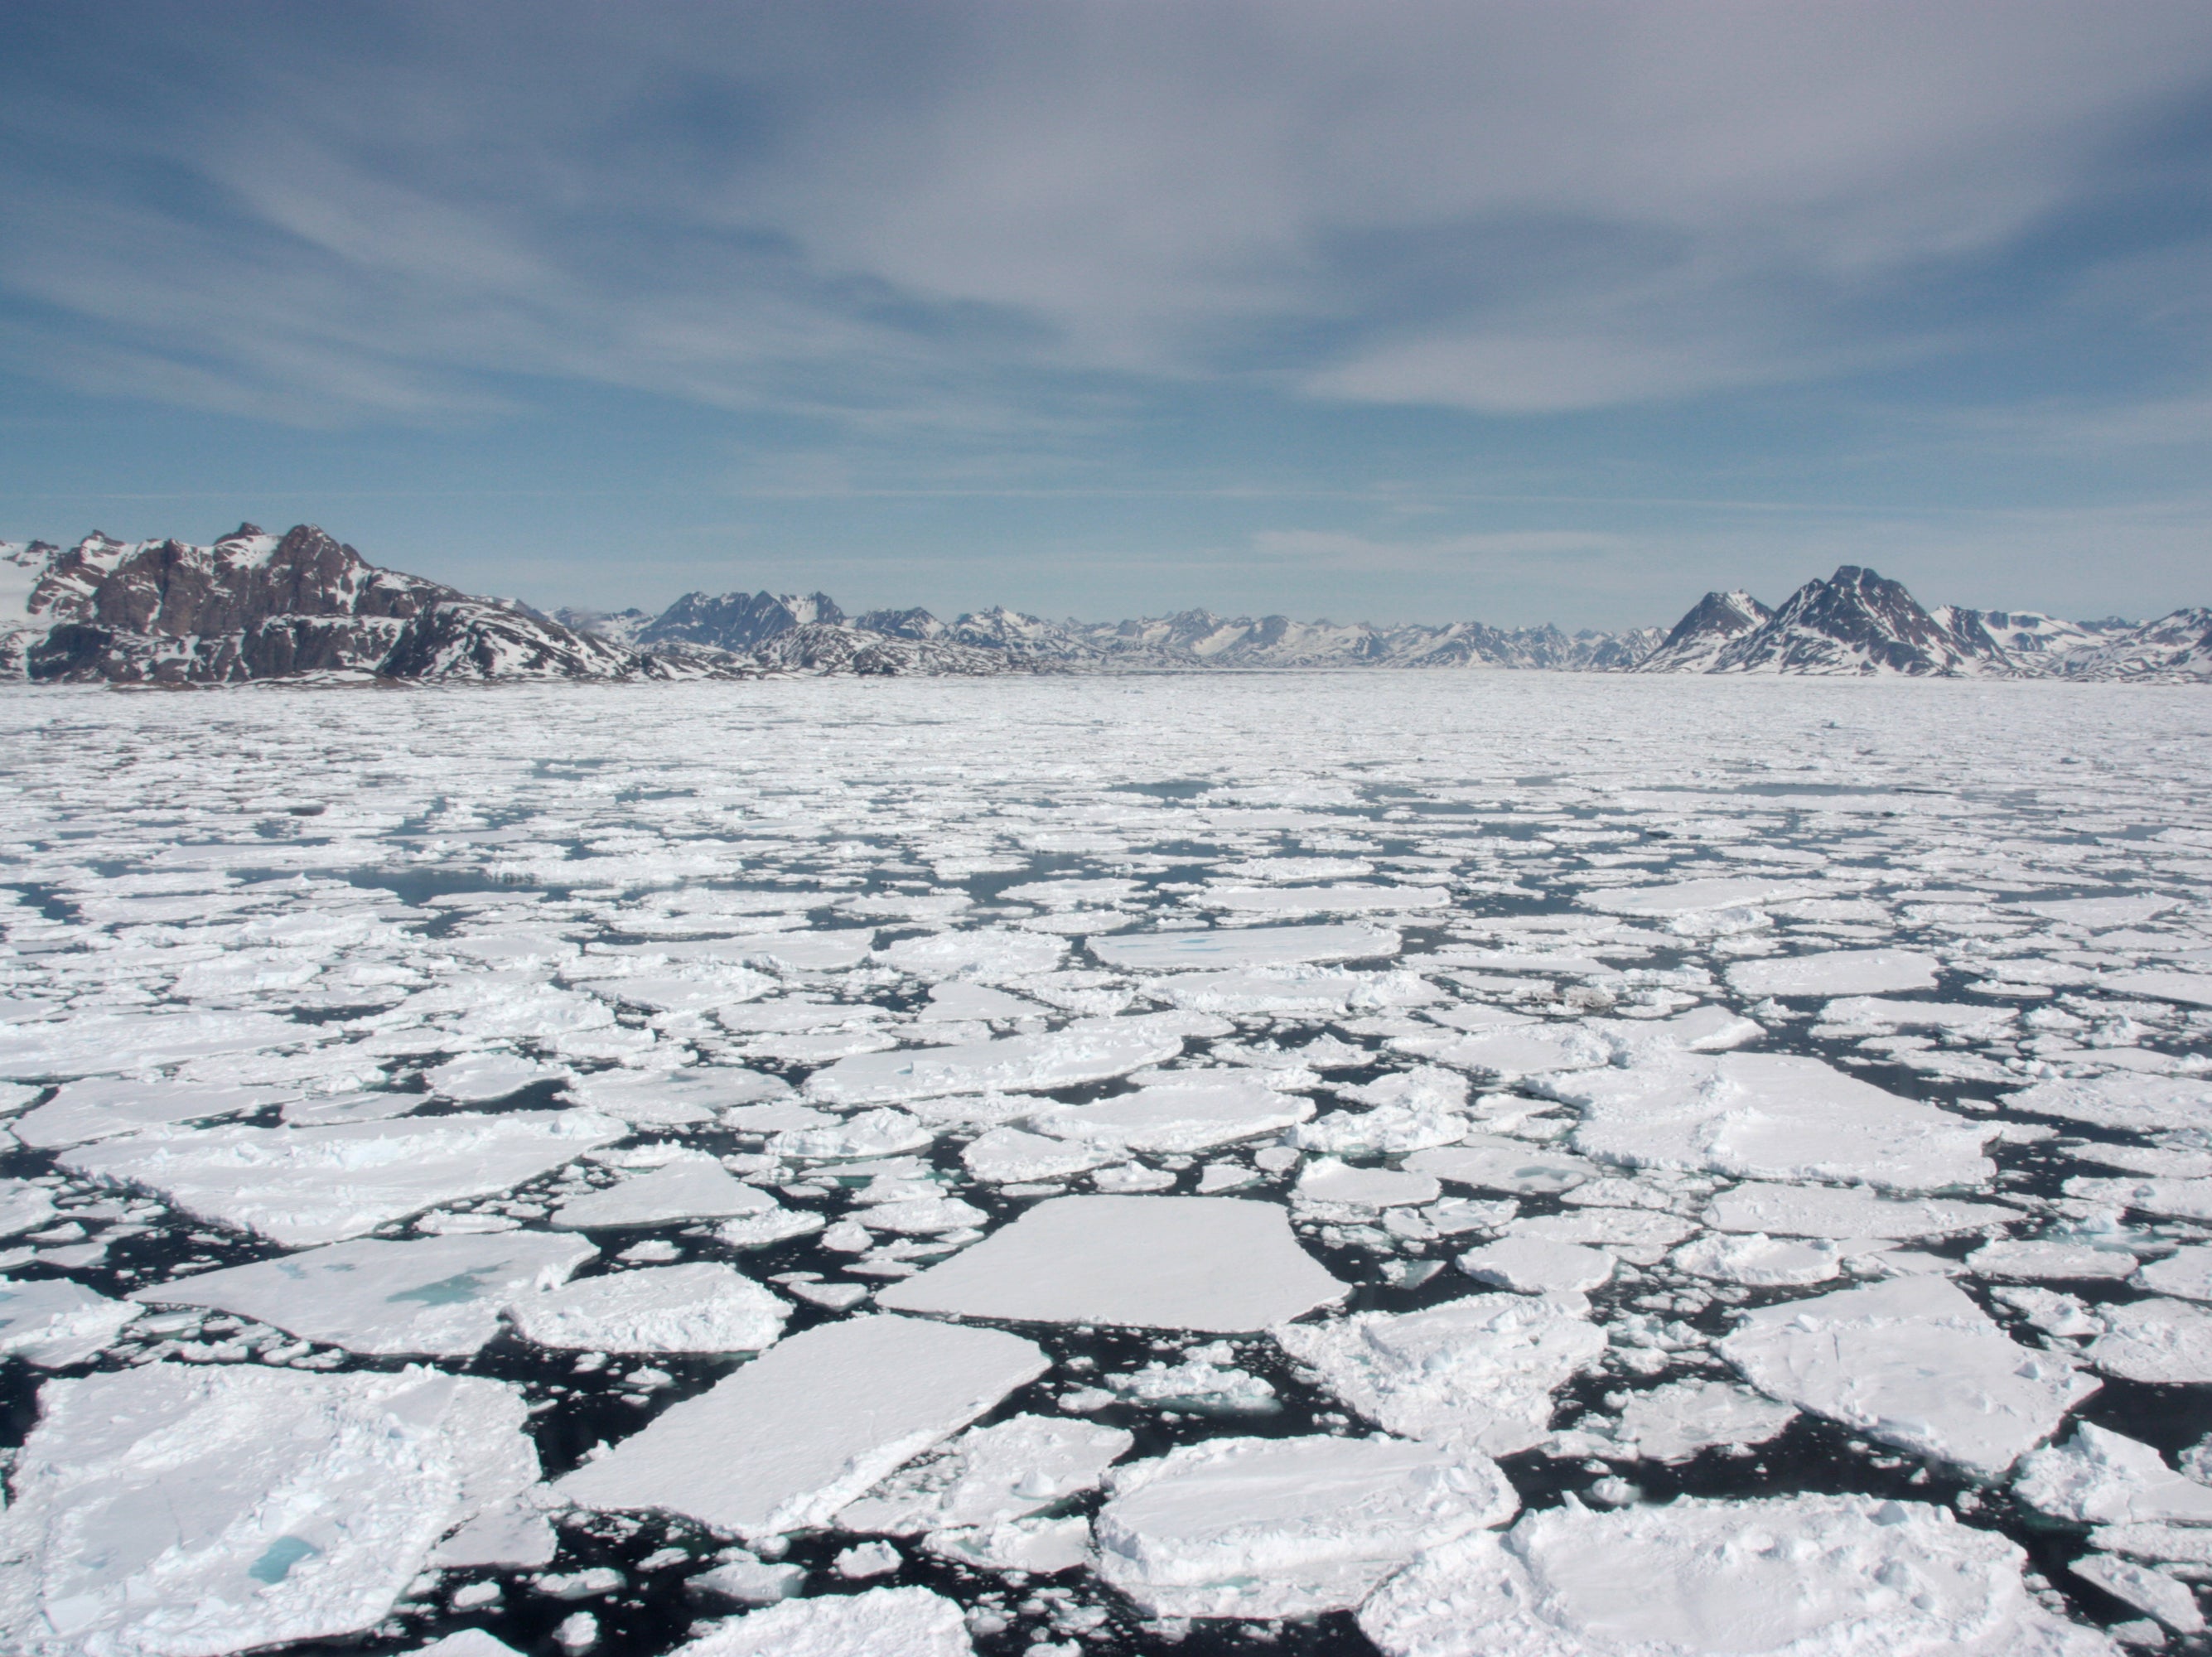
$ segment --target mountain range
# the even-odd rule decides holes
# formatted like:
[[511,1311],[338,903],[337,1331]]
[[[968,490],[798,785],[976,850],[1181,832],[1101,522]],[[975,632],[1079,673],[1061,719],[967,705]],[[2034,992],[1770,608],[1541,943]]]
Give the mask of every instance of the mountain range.
[[561,610],[550,616],[514,599],[476,597],[422,578],[378,568],[312,525],[273,536],[248,523],[206,547],[173,540],[121,542],[95,532],[72,547],[0,543],[0,677],[51,683],[202,683],[281,678],[353,682],[542,679],[651,680],[799,674],[925,675],[1370,667],[1790,675],[2035,677],[2212,681],[2212,609],[2184,609],[2150,622],[2063,620],[2039,613],[1923,607],[1901,584],[1854,565],[1808,582],[1773,609],[1743,591],[1707,593],[1671,628],[1566,634],[1553,627],[1504,629],[1474,622],[1387,625],[1222,616],[1204,610],[1116,622],[1055,622],[998,607],[945,621],[921,609],[848,614],[826,595],[688,592],[660,612]]

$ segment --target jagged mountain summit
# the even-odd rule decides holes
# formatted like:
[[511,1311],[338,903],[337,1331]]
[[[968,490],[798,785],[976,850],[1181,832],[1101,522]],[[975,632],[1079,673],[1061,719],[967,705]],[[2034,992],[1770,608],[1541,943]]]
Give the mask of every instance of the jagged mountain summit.
[[193,683],[306,677],[383,680],[552,678],[610,679],[690,677],[703,670],[619,646],[563,626],[511,599],[477,598],[421,578],[378,568],[314,525],[300,525],[278,537],[247,523],[206,547],[166,540],[122,543],[96,531],[68,550],[44,543],[0,546],[0,675],[46,682]]
[[1924,608],[1902,584],[1863,567],[1845,565],[1830,579],[1808,581],[1774,610],[1745,592],[1709,592],[1635,669],[1640,672],[1871,676],[2194,679],[2212,677],[2212,611],[2185,609],[2152,622],[2069,622],[2033,612],[1984,611],[1954,606]]

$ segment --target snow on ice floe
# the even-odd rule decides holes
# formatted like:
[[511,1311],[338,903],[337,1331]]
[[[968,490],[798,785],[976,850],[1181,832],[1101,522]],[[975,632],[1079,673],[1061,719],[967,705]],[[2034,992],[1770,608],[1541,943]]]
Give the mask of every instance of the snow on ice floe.
[[203,1657],[367,1630],[386,1617],[444,1533],[532,1484],[538,1472],[520,1392],[503,1383],[422,1370],[320,1375],[257,1367],[188,1366],[161,1363],[46,1385],[40,1413],[13,1472],[14,1502],[0,1519],[0,1630],[9,1649],[40,1657]]
[[1504,1534],[1480,1531],[1432,1550],[1378,1590],[1358,1613],[1360,1629],[1390,1657],[2112,1657],[2118,1648],[2102,1634],[2068,1624],[2030,1595],[2025,1551],[2001,1535],[1958,1524],[1943,1508],[1863,1496],[1803,1495],[1752,1501],[1685,1497],[1670,1503],[1597,1513],[1575,1505],[1531,1512]]
[[1709,1233],[1676,1248],[1668,1259],[1675,1269],[1702,1278],[1756,1287],[1809,1284],[1834,1278],[1842,1271],[1843,1253],[1832,1241],[1772,1237],[1760,1232]]
[[809,1077],[805,1089],[810,1097],[836,1106],[892,1102],[939,1095],[1006,1091],[1039,1091],[1111,1079],[1180,1055],[1187,1027],[1152,1017],[1086,1021],[1045,1035],[1013,1036],[988,1041],[857,1054],[842,1059]]
[[1455,1261],[1459,1270],[1479,1281],[1529,1295],[1561,1295],[1587,1291],[1602,1286],[1613,1278],[1618,1263],[1610,1253],[1579,1244],[1534,1237],[1510,1235],[1461,1253]]
[[672,1072],[617,1071],[590,1075],[571,1083],[566,1091],[578,1102],[599,1113],[643,1127],[677,1128],[711,1123],[725,1110],[788,1096],[789,1086],[777,1078],[734,1065],[698,1066]]
[[540,1232],[508,1231],[488,1235],[456,1235],[393,1241],[357,1239],[272,1259],[193,1275],[132,1291],[131,1300],[153,1305],[206,1307],[248,1317],[305,1338],[365,1354],[465,1357],[481,1349],[499,1331],[501,1309],[510,1298],[557,1286],[598,1252],[582,1239]]
[[1050,1366],[1039,1348],[1007,1332],[873,1314],[823,1325],[779,1343],[702,1395],[678,1404],[611,1451],[558,1481],[557,1492],[580,1507],[608,1510],[661,1509],[750,1539],[821,1525],[895,1469],[957,1431]]
[[1086,938],[1086,946],[1097,959],[1109,965],[1146,972],[1180,968],[1237,969],[1287,964],[1369,959],[1397,955],[1401,947],[1401,934],[1390,929],[1361,925],[1316,925],[1218,928],[1102,935]]
[[900,1472],[837,1514],[836,1528],[865,1534],[910,1535],[991,1525],[1036,1514],[1097,1487],[1107,1466],[1128,1453],[1135,1440],[1125,1430],[1062,1417],[1018,1415],[991,1426],[971,1428],[936,1451]]
[[1987,1478],[2000,1478],[2020,1457],[2048,1437],[2068,1411],[2100,1387],[2069,1356],[2019,1347],[1963,1291],[1936,1277],[1907,1277],[1772,1306],[1748,1314],[1716,1350],[1753,1385],[1775,1398],[1833,1418],[1869,1436]]
[[1283,1326],[1274,1332],[1284,1350],[1312,1370],[1322,1384],[1362,1416],[1394,1433],[1501,1455],[1528,1448],[1546,1437],[1556,1390],[1575,1376],[1598,1367],[1607,1338],[1588,1317],[1588,1304],[1580,1298],[1478,1294],[1413,1314],[1364,1313],[1331,1321]]
[[64,1368],[90,1357],[110,1344],[118,1332],[141,1314],[142,1308],[113,1300],[67,1279],[20,1281],[0,1278],[0,1354],[17,1356],[36,1369]]
[[2051,1116],[2093,1126],[2143,1132],[2187,1132],[2203,1126],[2212,1109],[2212,1080],[2135,1074],[2111,1074],[2090,1078],[2045,1080],[2007,1095],[2006,1102],[2013,1108],[2036,1115]]
[[216,1128],[185,1138],[136,1138],[88,1145],[63,1153],[63,1165],[94,1179],[152,1190],[189,1213],[292,1246],[343,1241],[443,1202],[497,1193],[550,1171],[628,1133],[623,1125],[586,1110],[450,1114],[301,1128]]
[[2103,987],[2123,995],[2139,996],[2178,1002],[2191,1006],[2212,1007],[2212,973],[2160,970],[2109,974],[2102,980]]
[[2172,1470],[2154,1447],[2086,1422],[2078,1424],[2068,1442],[2034,1451],[2021,1460],[2012,1490],[2016,1499],[2050,1518],[2085,1526],[2171,1522],[2212,1526],[2212,1488]]
[[966,1252],[882,1291],[878,1303],[890,1310],[1023,1321],[1104,1325],[1235,1333],[1256,1332],[1340,1299],[1346,1290],[1295,1240],[1281,1206],[1234,1198],[1076,1196],[1042,1201]]
[[2212,1384],[2212,1308],[2181,1300],[2154,1298],[2098,1308],[2104,1331],[2087,1350],[2087,1360],[2100,1371],[2125,1380],[2155,1384]]
[[2019,1218],[2017,1211],[1995,1204],[1944,1198],[1892,1198],[1863,1187],[1747,1181],[1715,1195],[1703,1215],[1707,1224],[1722,1232],[1770,1234],[1779,1236],[1832,1239],[1903,1239],[1938,1236],[2007,1224]]
[[1468,1142],[1421,1150],[1405,1159],[1406,1168],[1473,1188],[1529,1193],[1558,1193],[1582,1185],[1601,1174],[1597,1165],[1581,1157],[1518,1141],[1498,1138],[1478,1138],[1471,1134]]
[[781,1333],[789,1309],[774,1294],[726,1265],[702,1261],[609,1273],[508,1296],[504,1309],[525,1339],[544,1347],[601,1351],[708,1353],[758,1350],[772,1344]]
[[671,1657],[973,1657],[974,1649],[960,1605],[922,1587],[888,1587],[848,1595],[787,1600],[713,1626],[708,1632],[676,1648]]
[[1756,877],[1700,880],[1614,889],[1583,894],[1580,900],[1585,906],[1616,915],[1660,918],[1671,918],[1788,901],[1818,889],[1813,883],[1794,879],[1762,879]]
[[1741,994],[1755,997],[1838,997],[1869,996],[1933,988],[1938,962],[1930,956],[1909,950],[1867,950],[1830,951],[1740,962],[1728,970],[1729,984]]
[[1296,1618],[1357,1605],[1380,1581],[1425,1550],[1512,1517],[1519,1499],[1495,1463],[1480,1454],[1387,1438],[1316,1437],[1230,1438],[1179,1447],[1163,1457],[1117,1468],[1095,1525],[1098,1574],[1152,1613],[1174,1617]]
[[1042,1134],[1125,1151],[1185,1153],[1275,1133],[1313,1115],[1316,1108],[1310,1098],[1277,1090],[1250,1074],[1195,1073],[1187,1080],[1164,1082],[1087,1104],[1055,1106],[1039,1110],[1029,1119],[1030,1126]]
[[1060,1179],[1085,1172],[1120,1158],[1121,1151],[1106,1146],[1045,1136],[1004,1126],[986,1130],[963,1150],[962,1162],[974,1179],[993,1184],[1017,1183]]
[[171,1011],[119,1012],[88,1011],[47,1022],[0,1024],[0,1077],[30,1081],[147,1072],[190,1060],[312,1045],[324,1038],[318,1028],[263,1011]]
[[68,1083],[58,1089],[52,1099],[10,1123],[11,1130],[21,1143],[37,1149],[56,1149],[161,1130],[175,1125],[256,1114],[270,1106],[289,1103],[301,1096],[297,1089],[226,1086],[167,1081],[100,1077]]
[[1668,1464],[1681,1463],[1715,1446],[1741,1449],[1769,1442],[1781,1433],[1799,1413],[1796,1408],[1743,1387],[1720,1381],[1692,1378],[1630,1395],[1612,1429],[1617,1442],[1642,1459]]
[[723,1218],[765,1211],[775,1206],[775,1199],[760,1188],[739,1182],[714,1159],[702,1156],[680,1157],[611,1187],[568,1199],[555,1208],[548,1221],[554,1227],[572,1229],[616,1229],[644,1228],[690,1220]]
[[1545,1078],[1541,1091],[1583,1110],[1571,1142],[1587,1157],[1637,1167],[1705,1170],[1749,1179],[1833,1181],[1913,1193],[1983,1186],[1995,1174],[1995,1165],[1982,1153],[2000,1125],[1968,1119],[1887,1092],[1812,1059],[1792,1055],[1727,1053],[1716,1057],[1681,1054],[1659,1064],[1574,1072]]

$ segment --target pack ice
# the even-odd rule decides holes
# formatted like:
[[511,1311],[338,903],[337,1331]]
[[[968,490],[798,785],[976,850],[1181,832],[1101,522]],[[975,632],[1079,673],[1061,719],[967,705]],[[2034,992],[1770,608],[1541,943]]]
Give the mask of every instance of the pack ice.
[[1,1517],[0,1622],[9,1649],[45,1657],[203,1657],[367,1630],[385,1618],[443,1533],[530,1484],[538,1472],[520,1393],[502,1383],[421,1370],[331,1375],[264,1369],[158,1364],[48,1383],[13,1476],[14,1502]]

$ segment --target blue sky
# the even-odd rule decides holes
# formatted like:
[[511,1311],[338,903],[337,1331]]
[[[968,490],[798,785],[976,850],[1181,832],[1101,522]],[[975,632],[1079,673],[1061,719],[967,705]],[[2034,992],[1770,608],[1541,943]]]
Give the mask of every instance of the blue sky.
[[687,588],[826,588],[845,603],[1118,616],[1177,609],[1608,626],[1668,622],[1708,587],[1744,585],[1770,600],[1847,561],[1902,577],[1926,601],[2146,616],[2212,595],[2212,6],[2188,3],[1280,3],[1097,0],[1093,3],[121,4],[17,0],[0,17],[0,537],[217,534],[238,522],[317,521],[380,562],[539,603],[658,606]]

